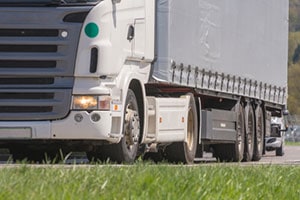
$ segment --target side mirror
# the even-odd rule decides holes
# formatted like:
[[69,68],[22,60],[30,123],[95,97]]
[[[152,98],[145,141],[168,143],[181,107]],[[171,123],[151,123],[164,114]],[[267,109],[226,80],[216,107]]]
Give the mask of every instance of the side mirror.
[[290,114],[288,110],[285,109],[285,111],[284,109],[282,114],[285,116],[289,115]]

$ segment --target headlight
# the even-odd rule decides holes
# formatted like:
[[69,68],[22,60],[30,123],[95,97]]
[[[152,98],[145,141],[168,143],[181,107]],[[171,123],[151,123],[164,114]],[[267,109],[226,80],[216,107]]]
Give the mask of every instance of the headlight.
[[74,96],[73,99],[73,109],[81,109],[88,110],[97,109],[98,102],[97,97],[93,96]]
[[110,110],[111,98],[110,96],[74,96],[73,99],[73,109],[78,110]]

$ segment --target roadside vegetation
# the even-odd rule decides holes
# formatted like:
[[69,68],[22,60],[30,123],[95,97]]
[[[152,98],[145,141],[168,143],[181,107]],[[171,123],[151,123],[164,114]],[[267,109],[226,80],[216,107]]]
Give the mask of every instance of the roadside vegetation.
[[25,164],[12,168],[8,166],[0,168],[0,198],[5,200],[30,199],[99,199],[168,199],[172,200],[177,199],[269,199],[300,199],[300,166],[278,166],[274,165],[252,166],[241,166],[238,164],[219,164],[215,165],[205,164],[194,166],[173,165],[169,166],[164,164],[156,165],[149,163],[138,163],[130,166],[106,165],[80,166],[76,165],[62,166],[58,165],[48,166],[28,166]]
[[291,114],[296,115],[300,115],[300,86],[299,82],[300,72],[300,0],[290,0],[289,19],[289,58],[288,62],[289,66],[288,71],[289,76],[288,85],[289,94],[288,99],[288,108]]
[[300,146],[300,142],[293,142],[285,141],[285,145],[290,146]]

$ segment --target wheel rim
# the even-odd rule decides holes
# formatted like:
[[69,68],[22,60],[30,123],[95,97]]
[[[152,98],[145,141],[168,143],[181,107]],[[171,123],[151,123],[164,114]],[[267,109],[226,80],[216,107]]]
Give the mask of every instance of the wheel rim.
[[[252,155],[253,149],[254,130],[254,123],[253,112],[251,111],[249,111],[248,117],[247,128],[248,126],[247,131],[247,140],[248,152],[251,156]],[[250,107],[249,109],[251,109]]]
[[258,152],[262,152],[263,147],[262,143],[263,145],[263,128],[264,130],[263,122],[263,118],[261,110],[261,108],[258,113],[258,117],[257,132],[257,148]]
[[241,158],[242,158],[244,150],[244,146],[243,135],[244,127],[243,123],[244,123],[243,117],[243,113],[240,109],[238,119],[238,128],[237,126],[238,135],[237,139],[238,145],[239,154]]
[[194,142],[193,144],[194,138],[194,116],[191,108],[189,108],[188,117],[188,127],[187,132],[188,130],[187,139],[187,147],[189,151],[192,151],[194,147]]
[[137,146],[139,141],[140,131],[140,124],[138,112],[132,102],[129,102],[126,107],[125,122],[125,135],[124,135],[126,143],[126,146],[128,150],[131,150]]

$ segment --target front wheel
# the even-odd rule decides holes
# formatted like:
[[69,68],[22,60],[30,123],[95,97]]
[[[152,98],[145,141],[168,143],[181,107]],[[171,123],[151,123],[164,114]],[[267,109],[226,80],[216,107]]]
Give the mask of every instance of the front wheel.
[[130,89],[128,89],[124,110],[124,119],[123,132],[123,136],[119,143],[115,144],[99,146],[96,152],[89,153],[90,159],[105,161],[110,161],[120,163],[133,163],[137,156],[138,151],[141,132],[140,125],[140,115],[138,107],[137,99],[135,93]]

